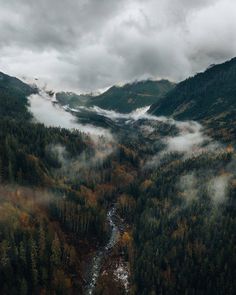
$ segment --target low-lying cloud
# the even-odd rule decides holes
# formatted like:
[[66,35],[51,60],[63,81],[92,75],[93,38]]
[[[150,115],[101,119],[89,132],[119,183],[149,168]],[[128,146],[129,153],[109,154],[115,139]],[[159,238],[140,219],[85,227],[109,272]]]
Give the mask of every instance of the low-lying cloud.
[[54,175],[58,177],[62,177],[65,179],[77,179],[81,180],[85,178],[91,177],[91,181],[97,181],[93,177],[96,176],[91,173],[91,169],[102,167],[103,164],[110,155],[116,151],[116,146],[113,141],[113,143],[97,139],[95,147],[94,145],[93,151],[89,151],[84,150],[79,156],[73,156],[72,158],[66,150],[65,147],[59,144],[53,145],[52,143],[47,149],[47,153],[53,157],[53,158],[58,159],[60,163],[60,167],[54,168]]
[[191,121],[187,122],[180,122],[176,121],[174,122],[179,131],[179,134],[175,136],[165,138],[164,141],[166,143],[168,152],[182,152],[187,153],[197,151],[201,146],[201,145],[209,139],[206,135],[203,134],[203,130],[201,125],[199,123]]
[[185,200],[186,202],[190,202],[197,199],[198,193],[199,184],[196,176],[192,171],[192,173],[184,175],[180,177],[180,180],[177,186],[181,193],[181,195]]
[[65,111],[62,107],[53,101],[43,90],[40,94],[34,94],[29,97],[29,102],[30,104],[29,109],[32,113],[35,119],[39,122],[44,124],[49,127],[59,127],[68,129],[73,130],[78,130],[85,133],[89,134],[94,140],[96,137],[103,136],[112,141],[112,136],[110,132],[104,128],[98,127],[93,126],[88,124],[84,125],[77,122],[77,118],[73,116],[70,112]]
[[206,169],[201,176],[193,172],[181,176],[179,181],[176,185],[178,190],[179,190],[179,194],[183,200],[185,200],[186,204],[190,204],[194,201],[199,200],[200,196],[205,192],[207,197],[211,199],[212,204],[217,206],[220,205],[226,201],[229,195],[230,185],[230,181],[232,178],[232,173],[228,173],[220,174],[215,170],[210,171]]
[[230,174],[227,174],[223,175],[217,176],[211,179],[208,183],[208,192],[209,196],[214,203],[219,204],[223,203],[226,199],[227,195],[228,197],[230,180],[232,177],[232,175]]
[[[150,106],[139,108],[135,110],[128,114],[124,114],[113,111],[101,109],[101,108],[94,106],[90,110],[99,114],[107,117],[114,120],[124,120],[126,124],[134,122],[139,120],[154,121],[171,125],[176,127],[179,133],[175,136],[168,136],[164,137],[162,141],[167,146],[165,152],[170,152],[191,153],[201,149],[202,145],[211,142],[210,138],[204,134],[202,125],[200,123],[193,121],[187,121],[181,122],[168,117],[151,115],[148,112]],[[154,129],[149,125],[149,132],[154,131]],[[148,124],[144,125],[147,129]]]

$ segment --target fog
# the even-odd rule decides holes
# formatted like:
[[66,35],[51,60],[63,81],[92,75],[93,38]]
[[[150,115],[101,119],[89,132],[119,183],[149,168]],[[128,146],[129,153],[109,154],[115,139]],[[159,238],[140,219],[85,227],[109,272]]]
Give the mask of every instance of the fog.
[[29,110],[33,115],[37,122],[43,123],[45,126],[52,127],[59,127],[68,129],[72,130],[75,129],[88,134],[93,138],[100,137],[98,136],[103,136],[111,140],[112,136],[110,132],[104,128],[98,127],[93,126],[88,124],[84,125],[78,123],[76,118],[71,113],[66,111],[59,105],[48,95],[42,91],[38,94],[34,94],[29,97]]
[[152,119],[157,120],[157,117],[150,115],[146,112],[149,110],[150,106],[146,106],[141,108],[139,108],[127,114],[128,113],[121,113],[111,110],[109,110],[103,109],[97,106],[89,107],[85,107],[81,106],[83,107],[78,107],[77,111],[79,112],[81,110],[86,110],[106,117],[115,121],[123,120],[127,123],[129,123],[131,121],[135,121],[143,119],[147,119],[150,120]]
[[70,109],[78,113],[84,110],[98,114],[108,118],[116,122],[122,122],[125,124],[131,124],[138,121],[144,121],[138,126],[141,131],[146,132],[150,135],[155,132],[155,128],[152,126],[152,122],[163,123],[175,127],[177,130],[177,134],[170,136],[165,136],[161,139],[162,143],[166,146],[165,151],[154,157],[156,159],[149,161],[155,163],[159,159],[163,157],[167,153],[175,152],[183,154],[187,157],[187,156],[191,156],[192,153],[200,153],[205,151],[213,150],[217,147],[219,147],[219,144],[215,142],[204,133],[204,128],[200,123],[193,121],[181,121],[175,120],[171,117],[159,116],[152,115],[148,113],[150,106],[146,106],[135,110],[129,113],[121,113],[111,110],[106,110],[96,106],[90,107],[86,107],[82,106],[75,109]]
[[226,175],[222,175],[214,177],[208,182],[208,192],[209,196],[214,203],[219,204],[223,203],[226,199],[228,195],[229,189],[230,180],[232,177],[232,175],[230,174],[224,174]]
[[123,121],[126,125],[140,120],[146,121],[139,127],[142,129],[147,129],[150,133],[155,130],[151,125],[150,127],[150,122],[154,121],[171,125],[176,127],[179,132],[177,136],[173,137],[168,137],[163,140],[168,146],[169,151],[182,151],[184,152],[192,149],[196,146],[201,144],[208,139],[207,136],[203,135],[203,131],[202,127],[199,123],[192,121],[187,121],[183,122],[175,120],[170,117],[150,115],[152,114],[147,113],[151,106],[147,106],[136,109],[129,113],[121,113],[111,110],[103,109],[97,106],[87,107],[82,106],[75,109],[70,109],[71,111],[78,112],[85,110],[91,112],[104,116],[116,122]]
[[[221,153],[223,149],[222,145],[215,141],[205,134],[204,127],[197,122],[191,121],[178,121],[171,118],[151,115],[147,112],[150,106],[137,109],[127,114],[121,113],[111,110],[106,110],[95,106],[87,108],[83,106],[73,110],[68,107],[62,107],[56,103],[46,93],[42,92],[39,94],[29,96],[30,106],[30,110],[33,114],[36,120],[43,123],[47,126],[63,127],[72,130],[76,129],[89,134],[96,143],[93,156],[88,156],[85,152],[75,158],[70,159],[64,147],[59,145],[52,146],[48,149],[55,153],[63,166],[57,172],[58,175],[67,175],[67,177],[72,178],[77,176],[86,169],[99,166],[115,151],[118,143],[114,140],[114,136],[109,129],[102,128],[91,125],[84,125],[80,124],[75,120],[77,119],[70,111],[79,113],[84,111],[89,111],[108,118],[112,120],[116,123],[127,125],[139,122],[137,126],[141,132],[147,132],[149,137],[155,131],[159,123],[175,127],[174,135],[161,136],[159,140],[163,147],[157,154],[146,160],[145,167],[151,169],[159,166],[164,160],[166,156],[172,154],[183,160],[206,153]],[[188,204],[197,199],[205,188],[208,196],[214,204],[221,204],[227,198],[229,185],[232,175],[232,171],[235,171],[235,166],[232,160],[229,165],[225,168],[228,173],[222,174],[215,170],[208,171],[208,169],[203,171],[203,175],[199,176],[194,172],[180,176],[180,180],[176,184],[182,198]],[[100,135],[109,141],[99,140]]]
[[192,201],[197,199],[198,193],[198,189],[199,185],[198,180],[195,174],[193,172],[189,174],[186,174],[180,177],[180,180],[177,186],[181,193],[181,195],[187,203],[192,202]]

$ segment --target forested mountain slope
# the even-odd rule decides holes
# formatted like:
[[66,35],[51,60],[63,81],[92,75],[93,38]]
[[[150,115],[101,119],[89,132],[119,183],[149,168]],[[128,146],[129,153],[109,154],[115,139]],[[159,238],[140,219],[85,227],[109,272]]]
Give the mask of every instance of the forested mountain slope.
[[[42,293],[63,294],[70,294],[81,293],[84,282],[82,271],[82,263],[89,253],[95,246],[95,242],[89,243],[90,238],[98,244],[107,238],[106,215],[102,206],[89,201],[85,195],[91,193],[86,184],[87,175],[91,167],[84,171],[83,178],[74,173],[73,178],[67,173],[61,173],[62,168],[81,157],[76,163],[79,175],[80,163],[93,157],[95,153],[94,144],[88,136],[76,130],[72,131],[61,128],[47,128],[42,124],[32,121],[32,115],[28,110],[28,101],[27,96],[37,91],[17,79],[1,73],[0,80],[0,213],[0,294],[38,294]],[[96,168],[92,167],[95,175]],[[83,259],[79,258],[82,254]]]
[[99,95],[78,95],[74,93],[66,92],[60,92],[55,95],[60,104],[64,105],[68,105],[73,108],[80,106],[85,106],[89,107],[96,106],[105,109],[117,111],[123,113],[128,113],[138,108],[150,105],[158,101],[158,99],[164,95],[169,91],[174,88],[175,84],[170,82],[167,80],[154,81],[150,80],[146,80],[144,81],[140,81],[127,84],[123,86],[113,86],[103,93]]
[[26,84],[14,77],[9,76],[1,72],[0,73],[0,115],[2,119],[8,117],[14,119],[28,119],[29,115],[27,112],[27,96],[31,94],[36,92],[37,90]]
[[79,106],[87,106],[92,96],[93,95],[88,94],[82,95],[84,94],[79,95],[75,93],[71,92],[60,92],[56,93],[56,98],[58,102],[62,105],[68,105],[72,108],[75,108]]
[[[49,173],[47,168],[54,167],[54,165],[58,165],[56,159],[48,159],[46,153],[47,145],[51,144],[62,143],[67,145],[68,149],[73,153],[73,136],[76,140],[81,139],[81,147],[77,146],[78,152],[81,152],[83,145],[80,133],[75,136],[72,135],[69,131],[57,128],[46,128],[41,124],[35,124],[31,122],[32,116],[28,109],[28,101],[27,97],[32,94],[37,92],[38,90],[24,83],[16,78],[0,73],[0,137],[1,141],[0,150],[0,171],[1,179],[15,181],[19,176],[24,185],[28,180],[30,184],[36,183],[41,184],[40,179],[46,172]],[[70,137],[70,141],[65,142],[65,136]]]
[[150,105],[155,102],[169,91],[174,88],[175,84],[170,82],[167,80],[154,81],[150,80],[135,82],[120,87],[118,86],[114,86],[109,89],[104,93],[98,96],[94,97],[90,100],[90,105],[95,105],[105,109],[114,110],[119,112],[126,113],[130,112],[135,109],[145,106]]
[[230,141],[234,136],[236,132],[236,67],[236,58],[233,59],[222,64],[217,65],[213,65],[204,72],[196,75],[178,84],[175,88],[159,101],[157,103],[153,104],[149,111],[156,115],[172,116],[177,119],[184,120],[197,120],[202,122],[210,128],[214,128],[214,136],[222,138],[226,141]]

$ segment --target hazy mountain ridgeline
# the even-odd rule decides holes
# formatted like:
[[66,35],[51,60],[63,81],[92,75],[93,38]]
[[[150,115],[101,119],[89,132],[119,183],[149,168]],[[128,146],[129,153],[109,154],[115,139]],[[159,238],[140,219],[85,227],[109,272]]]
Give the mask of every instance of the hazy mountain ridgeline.
[[169,91],[174,88],[175,84],[166,80],[155,81],[149,80],[139,81],[123,85],[125,86],[113,86],[103,93],[99,95],[77,95],[73,93],[64,93],[66,92],[57,93],[56,96],[57,100],[62,104],[67,104],[73,108],[80,106],[85,106],[89,107],[93,106],[97,106],[104,109],[113,110],[123,113],[128,113],[138,108],[150,105],[158,101],[158,99],[164,95]]
[[171,116],[177,119],[184,120],[197,120],[201,122],[210,129],[210,134],[216,138],[226,141],[235,141],[236,127],[236,58],[233,59],[222,64],[210,66],[205,72],[196,74],[194,77],[189,78],[178,84],[173,90],[168,93],[160,100],[156,103],[153,104],[149,111],[151,113],[157,115]]
[[92,96],[92,95],[88,94],[82,95],[84,94],[79,95],[75,93],[71,92],[59,92],[57,93],[56,94],[56,98],[58,102],[62,105],[69,105],[69,107],[74,108],[78,107],[79,106],[87,106]]
[[150,105],[155,102],[169,91],[174,88],[175,84],[170,82],[167,80],[154,81],[150,80],[135,82],[120,87],[118,86],[114,86],[109,89],[101,95],[94,97],[90,100],[90,105],[95,105],[105,109],[114,110],[123,113],[128,113],[138,108]]

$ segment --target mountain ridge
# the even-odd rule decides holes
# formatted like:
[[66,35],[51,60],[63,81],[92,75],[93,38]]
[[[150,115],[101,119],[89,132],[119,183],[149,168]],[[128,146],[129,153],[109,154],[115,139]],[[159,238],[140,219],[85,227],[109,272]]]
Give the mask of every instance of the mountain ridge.
[[83,106],[97,106],[106,109],[126,113],[133,111],[134,109],[146,106],[158,101],[159,98],[175,87],[175,83],[171,82],[167,80],[145,80],[141,81],[136,81],[132,83],[128,83],[122,86],[116,86],[118,85],[111,86],[108,90],[101,94],[94,96],[95,95],[85,94],[78,95],[70,92],[60,92],[56,94],[57,100],[62,104],[69,104],[70,107]]
[[159,116],[159,115],[170,116],[176,119],[183,120],[196,120],[201,122],[210,129],[215,127],[216,137],[223,137],[225,141],[232,139],[236,131],[235,123],[236,111],[236,58],[234,58],[221,64],[211,66],[207,70],[185,80],[181,82],[172,90],[164,96],[156,103],[151,106],[149,112],[152,114]]
[[37,92],[37,89],[23,82],[19,79],[8,75],[0,71],[0,116],[5,117],[13,117],[17,118],[21,117],[23,119],[27,119],[31,116],[27,111],[27,102],[28,104],[27,96]]

